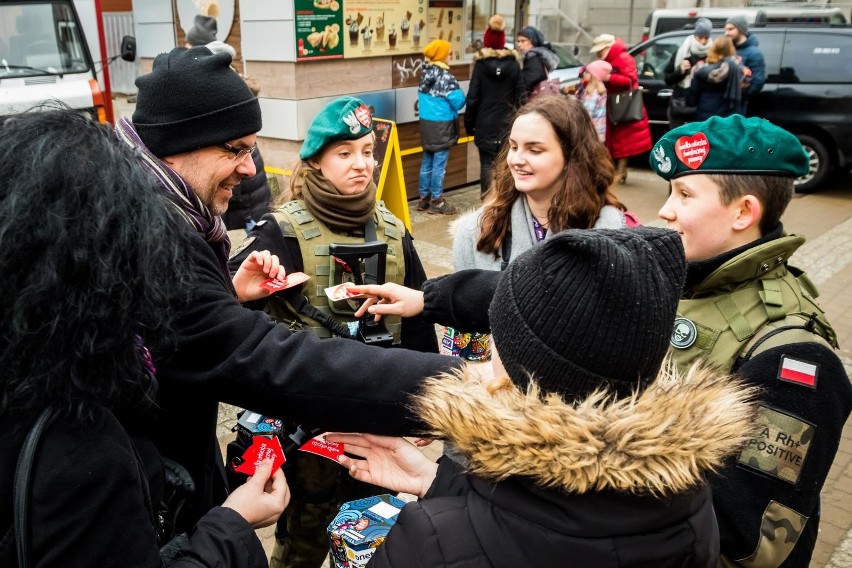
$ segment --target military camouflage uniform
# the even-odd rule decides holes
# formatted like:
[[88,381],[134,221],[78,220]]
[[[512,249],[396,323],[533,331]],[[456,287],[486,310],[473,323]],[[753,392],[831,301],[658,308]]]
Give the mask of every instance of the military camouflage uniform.
[[807,566],[815,543],[819,519],[819,494],[835,456],[844,424],[852,408],[852,387],[841,363],[831,347],[836,347],[835,334],[815,300],[817,292],[806,276],[787,265],[787,260],[804,241],[802,237],[784,236],[780,228],[756,242],[713,259],[691,263],[672,339],[676,361],[685,366],[702,355],[724,370],[731,370],[763,390],[757,430],[738,458],[711,481],[715,509],[720,530],[723,565],[756,567]]
[[[335,335],[314,320],[294,310],[297,301],[306,296],[313,306],[341,321],[352,320],[335,312],[322,291],[331,284],[327,279],[335,273],[329,269],[328,241],[333,238],[329,230],[311,217],[301,200],[295,200],[263,217],[241,246],[232,253],[230,269],[234,271],[251,251],[268,250],[278,256],[287,273],[303,271],[313,277],[305,285],[278,293],[261,306],[274,317],[289,323],[293,329],[309,329],[322,338]],[[325,458],[300,452],[288,469],[288,483],[292,492],[292,501],[279,521],[276,536],[277,541],[270,562],[271,568],[319,568],[330,551],[326,529],[343,502],[388,491],[379,487],[355,481],[344,468]],[[377,237],[388,241],[387,279],[418,290],[426,278],[425,272],[413,246],[412,239],[402,223],[379,202],[376,209]],[[402,347],[427,352],[438,352],[437,339],[433,325],[418,317],[390,320],[388,328]],[[363,242],[364,238],[349,234],[329,242]],[[308,251],[320,251],[309,259]]]

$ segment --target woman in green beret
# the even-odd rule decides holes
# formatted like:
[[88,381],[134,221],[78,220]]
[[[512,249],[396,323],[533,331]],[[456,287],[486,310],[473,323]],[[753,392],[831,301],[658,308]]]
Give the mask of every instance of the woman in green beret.
[[[384,280],[419,289],[426,275],[407,229],[376,197],[373,119],[369,109],[360,99],[343,97],[330,102],[313,120],[300,152],[300,159],[291,177],[290,190],[249,234],[242,246],[235,251],[230,262],[233,270],[254,250],[268,250],[277,256],[289,275],[300,271],[311,277],[307,282],[281,291],[254,304],[293,327],[323,338],[346,337],[359,340],[359,319],[353,314],[360,305],[356,300],[330,301],[325,289],[359,280],[364,267],[359,263],[329,254],[329,246],[335,244],[362,244],[379,240],[387,245]],[[386,491],[354,482],[338,464],[310,454],[300,453],[292,482],[296,486],[294,502],[279,524],[278,538],[270,566],[319,568],[328,552],[326,529],[342,501]],[[418,316],[409,318],[384,318],[384,323],[392,339],[387,344],[427,352],[438,352],[434,326]]]

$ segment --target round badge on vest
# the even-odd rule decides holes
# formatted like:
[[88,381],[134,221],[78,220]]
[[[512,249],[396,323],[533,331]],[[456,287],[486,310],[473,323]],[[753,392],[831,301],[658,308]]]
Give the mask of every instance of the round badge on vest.
[[673,347],[679,349],[686,349],[693,345],[696,340],[698,335],[696,325],[690,319],[679,317],[674,320],[674,327],[670,342]]

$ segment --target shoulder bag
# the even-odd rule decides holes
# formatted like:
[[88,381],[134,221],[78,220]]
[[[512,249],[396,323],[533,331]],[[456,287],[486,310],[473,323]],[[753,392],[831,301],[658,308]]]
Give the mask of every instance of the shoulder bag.
[[641,88],[638,88],[619,93],[609,93],[607,97],[607,111],[610,122],[615,125],[623,123],[635,122],[641,120],[643,116],[644,107]]
[[53,411],[48,407],[40,414],[25,440],[20,453],[15,472],[13,491],[14,495],[13,511],[15,540],[16,544],[19,568],[28,568],[30,564],[28,509],[29,499],[29,488],[32,468],[36,448],[43,432],[53,419]]
[[545,72],[545,78],[536,84],[530,92],[528,96],[528,101],[536,99],[540,97],[547,96],[561,95],[561,83],[559,79],[549,79],[546,66],[539,56],[539,60]]

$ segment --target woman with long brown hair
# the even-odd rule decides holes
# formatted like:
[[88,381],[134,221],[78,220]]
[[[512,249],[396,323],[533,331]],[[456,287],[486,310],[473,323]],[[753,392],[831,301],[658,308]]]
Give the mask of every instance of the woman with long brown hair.
[[736,50],[730,37],[720,36],[714,40],[704,64],[696,68],[687,98],[688,105],[697,106],[694,121],[702,121],[714,116],[726,117],[735,114],[744,114],[742,87],[744,69],[736,55]]
[[562,97],[543,97],[529,103],[516,112],[508,142],[502,150],[495,165],[488,199],[479,210],[458,219],[453,247],[454,270],[474,268],[499,269],[523,252],[549,236],[565,229],[621,228],[626,226],[625,207],[611,191],[615,170],[606,149],[599,141],[592,121],[583,105],[578,100]]

